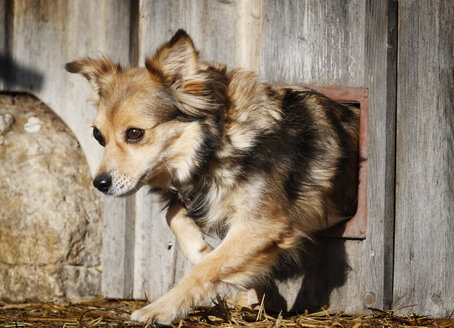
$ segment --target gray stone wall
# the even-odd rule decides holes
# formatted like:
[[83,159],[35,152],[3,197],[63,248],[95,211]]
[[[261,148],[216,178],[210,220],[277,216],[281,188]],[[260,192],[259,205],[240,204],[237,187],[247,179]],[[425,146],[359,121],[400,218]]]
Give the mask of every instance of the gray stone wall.
[[12,302],[76,299],[86,298],[100,294],[101,265],[102,216],[102,197],[92,188],[90,171],[80,146],[72,132],[52,110],[32,96],[23,94],[0,94],[0,300]]

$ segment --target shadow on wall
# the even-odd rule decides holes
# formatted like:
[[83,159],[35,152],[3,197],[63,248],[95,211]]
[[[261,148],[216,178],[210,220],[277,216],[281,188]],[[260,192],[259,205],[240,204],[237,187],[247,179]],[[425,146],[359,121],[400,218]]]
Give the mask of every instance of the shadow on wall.
[[345,239],[323,238],[319,238],[312,242],[305,241],[299,255],[299,261],[282,259],[279,268],[275,270],[274,276],[278,282],[282,282],[295,279],[299,277],[303,277],[301,284],[295,298],[294,304],[289,304],[281,294],[275,281],[271,281],[265,289],[265,306],[270,309],[274,310],[287,309],[287,311],[302,313],[307,309],[310,313],[318,311],[323,307],[329,305],[330,296],[335,288],[343,286],[347,279],[347,275],[350,268],[348,264],[345,246]]
[[42,88],[44,80],[44,75],[33,69],[20,64],[16,62],[8,55],[0,54],[0,81],[4,81],[4,89],[7,90],[9,89],[14,90],[20,89],[21,90],[27,90],[38,91]]

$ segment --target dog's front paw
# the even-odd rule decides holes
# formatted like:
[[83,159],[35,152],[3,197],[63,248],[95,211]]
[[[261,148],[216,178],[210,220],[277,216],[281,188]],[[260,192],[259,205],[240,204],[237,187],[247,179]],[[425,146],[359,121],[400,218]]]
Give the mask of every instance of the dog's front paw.
[[170,325],[170,323],[177,319],[183,318],[186,314],[188,309],[182,308],[176,304],[166,301],[165,296],[148,305],[141,309],[134,311],[131,315],[131,319],[135,321],[151,324]]

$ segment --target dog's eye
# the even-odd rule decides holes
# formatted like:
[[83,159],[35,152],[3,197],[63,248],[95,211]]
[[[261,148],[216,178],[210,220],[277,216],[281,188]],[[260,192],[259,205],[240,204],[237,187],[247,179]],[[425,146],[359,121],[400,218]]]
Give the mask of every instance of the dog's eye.
[[130,142],[137,142],[142,139],[142,138],[144,134],[144,130],[135,128],[129,128],[126,133],[127,141]]
[[105,140],[98,128],[93,126],[93,134],[94,138],[98,141],[100,145],[104,147],[105,145]]

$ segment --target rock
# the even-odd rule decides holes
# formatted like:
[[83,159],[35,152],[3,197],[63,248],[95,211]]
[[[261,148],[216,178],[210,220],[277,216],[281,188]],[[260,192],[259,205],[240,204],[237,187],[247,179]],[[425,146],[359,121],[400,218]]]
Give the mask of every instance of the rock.
[[50,301],[57,302],[64,299],[62,284],[57,273],[58,269],[56,265],[47,265],[42,267],[31,265],[13,265],[11,266],[0,263],[0,280],[3,285],[0,294],[2,300],[9,302],[26,302]]
[[0,95],[0,116],[5,123],[9,121],[4,118],[14,115],[15,124],[10,124],[8,132],[3,135],[4,143],[0,147],[0,299],[9,302],[74,300],[100,295],[101,263],[102,217],[103,197],[92,186],[90,174],[86,160],[78,143],[71,131],[50,109],[33,97],[25,95]]

